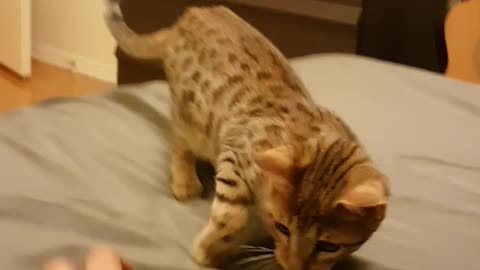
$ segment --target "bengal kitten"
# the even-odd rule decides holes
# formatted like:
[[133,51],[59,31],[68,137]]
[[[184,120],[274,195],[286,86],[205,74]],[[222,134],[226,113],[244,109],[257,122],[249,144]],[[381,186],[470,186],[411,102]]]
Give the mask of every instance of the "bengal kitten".
[[192,253],[195,261],[202,266],[215,266],[233,250],[235,241],[246,226],[252,208],[262,217],[266,228],[274,239],[276,259],[284,269],[330,269],[335,263],[359,248],[379,226],[385,215],[387,200],[386,176],[376,169],[350,129],[334,113],[316,105],[283,55],[260,33],[226,7],[189,8],[172,27],[144,35],[136,34],[125,24],[117,1],[110,0],[107,24],[122,50],[137,59],[157,59],[162,60],[172,94],[171,188],[175,197],[181,201],[197,197],[202,191],[202,186],[195,172],[195,159],[200,158],[209,160],[216,168],[216,191],[208,223],[194,240]]

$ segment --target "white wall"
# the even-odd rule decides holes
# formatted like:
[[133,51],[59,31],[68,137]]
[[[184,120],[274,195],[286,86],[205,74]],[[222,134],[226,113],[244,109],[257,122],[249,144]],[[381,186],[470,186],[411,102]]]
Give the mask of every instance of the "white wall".
[[87,75],[108,81],[116,82],[116,60],[114,56],[115,43],[113,39],[110,35],[104,23],[103,17],[104,9],[104,1],[100,0],[32,0],[32,11],[33,19],[32,23],[33,31],[33,57],[45,62],[74,70]]
[[0,63],[12,70],[21,76],[28,77],[31,75],[31,16],[30,1],[26,0],[6,1],[0,1],[0,35],[3,39],[0,43]]

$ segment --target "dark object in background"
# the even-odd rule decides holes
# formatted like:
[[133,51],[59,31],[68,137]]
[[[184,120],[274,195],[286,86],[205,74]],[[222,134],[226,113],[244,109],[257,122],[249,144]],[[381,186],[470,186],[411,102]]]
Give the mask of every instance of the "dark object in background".
[[[355,28],[351,26],[338,24],[304,16],[257,7],[246,3],[241,4],[229,1],[215,0],[180,0],[170,1],[148,0],[122,0],[122,10],[127,24],[134,30],[141,33],[148,33],[173,24],[188,6],[226,5],[244,19],[250,23],[265,35],[289,58],[324,52],[342,52],[355,53]],[[148,62],[141,62],[130,58],[117,48],[118,70],[118,84],[136,83],[165,78],[160,63]]]
[[447,63],[447,54],[444,36],[444,21],[447,11],[447,0],[364,0],[362,13],[359,20],[357,36],[357,54],[407,65],[443,73]]

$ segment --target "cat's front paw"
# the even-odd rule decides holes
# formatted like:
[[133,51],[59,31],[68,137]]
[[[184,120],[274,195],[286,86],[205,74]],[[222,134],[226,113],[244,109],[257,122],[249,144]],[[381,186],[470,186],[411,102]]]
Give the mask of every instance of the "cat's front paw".
[[202,245],[199,239],[196,239],[193,244],[192,253],[193,260],[199,265],[205,267],[213,267],[214,265],[213,259],[212,257],[208,255],[208,252],[205,246]]
[[198,181],[173,181],[171,185],[172,192],[177,201],[186,201],[195,198],[199,197],[203,191],[203,187],[202,184]]

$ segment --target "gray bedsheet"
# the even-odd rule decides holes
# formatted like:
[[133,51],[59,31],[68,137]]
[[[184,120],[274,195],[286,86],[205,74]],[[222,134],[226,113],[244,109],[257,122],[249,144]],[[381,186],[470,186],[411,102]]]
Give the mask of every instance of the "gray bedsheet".
[[[153,83],[124,87],[102,96],[51,101],[37,106],[22,109],[0,116],[0,269],[39,269],[43,261],[54,256],[66,256],[78,260],[89,246],[110,245],[137,269],[198,269],[189,257],[190,241],[205,221],[208,213],[208,202],[200,200],[181,205],[172,199],[168,186],[168,132],[169,94],[165,83]],[[296,59],[293,63],[317,101],[334,109],[355,129],[373,157],[391,178],[392,198],[386,221],[374,238],[357,253],[356,259],[341,265],[342,269],[407,270],[479,269],[480,227],[480,87],[446,79],[431,73],[356,57],[340,55],[326,55]]]

